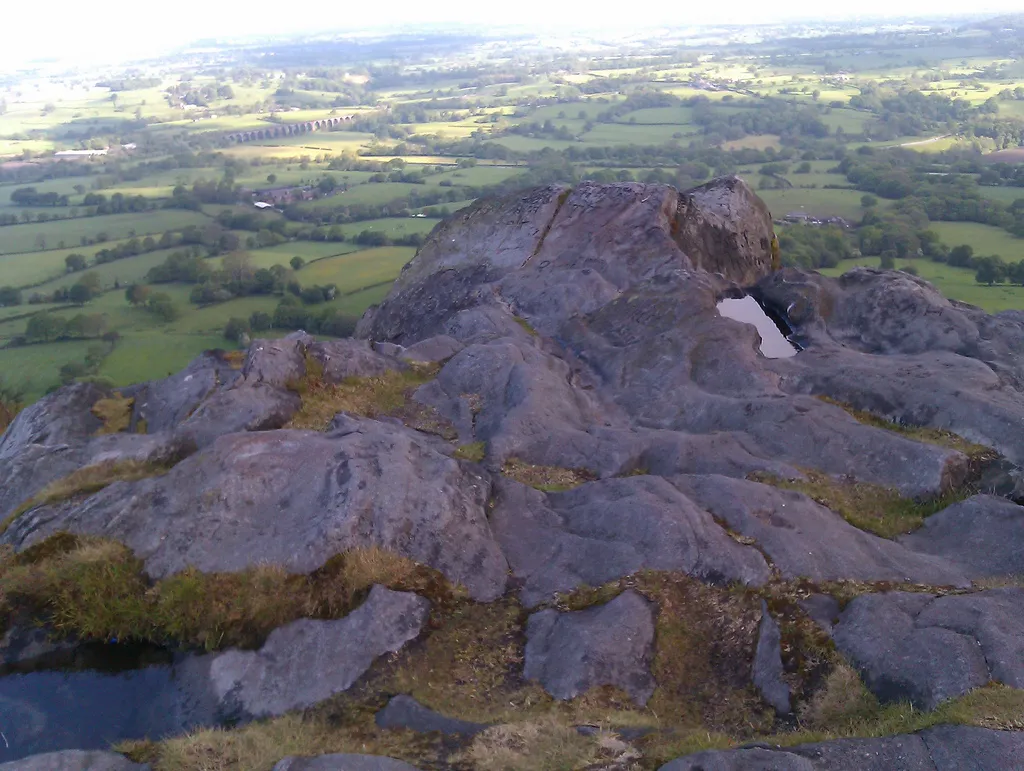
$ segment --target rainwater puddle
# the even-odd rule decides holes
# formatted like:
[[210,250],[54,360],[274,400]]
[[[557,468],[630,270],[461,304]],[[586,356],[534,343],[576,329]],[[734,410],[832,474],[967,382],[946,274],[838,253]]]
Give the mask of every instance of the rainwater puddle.
[[[203,684],[202,657],[180,657],[174,661],[166,654],[162,663],[150,663],[154,658],[151,651],[141,658],[137,652],[110,651],[108,662],[99,662],[98,668],[71,671],[43,670],[0,676],[0,763],[20,759],[33,754],[69,749],[109,749],[112,743],[125,739],[160,738],[215,724],[215,710]],[[124,669],[125,664],[139,668]]]
[[717,304],[720,315],[755,326],[761,339],[760,351],[766,358],[785,358],[794,356],[798,350],[785,336],[776,324],[765,312],[761,306],[753,297],[748,295],[738,299],[724,299]]

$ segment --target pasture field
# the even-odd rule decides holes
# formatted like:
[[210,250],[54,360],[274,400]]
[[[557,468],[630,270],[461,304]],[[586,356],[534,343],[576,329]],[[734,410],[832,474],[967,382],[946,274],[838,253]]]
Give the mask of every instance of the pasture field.
[[390,283],[396,279],[402,267],[415,255],[415,249],[408,247],[379,247],[334,257],[328,257],[307,265],[298,272],[298,276],[304,284],[337,284],[339,293],[346,294],[386,282]]
[[[758,194],[768,206],[774,218],[781,219],[791,212],[804,211],[810,215],[819,217],[838,216],[851,220],[859,220],[863,212],[860,202],[863,192],[854,190],[816,189],[793,188],[782,190],[757,190]],[[790,178],[799,178],[799,174]]]
[[1014,262],[1024,259],[1024,239],[1018,238],[1002,229],[982,224],[961,222],[932,222],[929,227],[940,235],[943,242],[950,246],[968,244],[973,248],[975,255],[998,255],[1008,262]]
[[424,234],[429,233],[440,220],[427,217],[406,217],[404,218],[385,218],[348,223],[341,225],[340,228],[347,238],[351,238],[366,230],[384,233],[393,239],[406,235],[420,233]]
[[[945,297],[974,305],[990,313],[1024,308],[1024,287],[999,284],[991,287],[977,283],[975,279],[975,271],[967,268],[960,268],[919,258],[911,261],[903,260],[897,262],[897,269],[911,264],[917,271],[919,277],[932,283]],[[856,266],[879,267],[879,257],[863,257],[841,262],[838,267],[819,270],[823,275],[838,276]]]
[[152,211],[109,215],[35,223],[13,225],[0,228],[0,255],[37,251],[57,247],[62,241],[68,248],[80,244],[83,237],[93,239],[104,233],[107,240],[116,240],[133,236],[158,235],[169,230],[179,230],[191,225],[201,226],[209,223],[209,219],[196,212],[173,209],[162,209]]

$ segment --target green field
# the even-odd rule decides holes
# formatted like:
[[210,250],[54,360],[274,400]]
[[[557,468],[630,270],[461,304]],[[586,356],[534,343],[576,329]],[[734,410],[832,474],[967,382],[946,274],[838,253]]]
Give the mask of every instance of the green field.
[[1014,262],[1024,259],[1024,239],[1017,238],[1006,231],[996,227],[976,223],[954,222],[932,222],[928,228],[935,231],[940,235],[942,241],[951,247],[962,244],[968,244],[973,248],[975,255],[998,255],[1008,262]]
[[[162,233],[169,230],[179,230],[190,225],[202,226],[209,223],[209,219],[196,212],[172,209],[145,212],[119,214],[64,220],[53,222],[12,225],[0,228],[0,255],[37,251],[48,248],[58,248],[62,241],[67,248],[79,245],[82,237],[94,238],[100,234],[105,234],[108,240]],[[44,239],[41,245],[38,239],[41,235]]]
[[[978,284],[975,280],[975,272],[971,269],[954,267],[921,259],[911,261],[901,261],[896,264],[898,268],[910,264],[917,270],[919,277],[929,281],[946,297],[974,305],[992,313],[1008,310],[1024,310],[1024,287],[1004,285],[988,286]],[[856,266],[879,267],[879,257],[864,257],[851,260],[842,261],[838,267],[819,270],[825,275],[838,276]]]
[[[815,189],[795,188],[783,190],[758,190],[758,195],[766,202],[774,218],[781,219],[791,212],[804,211],[813,216],[839,216],[851,220],[859,220],[863,212],[860,202],[864,193],[854,190]],[[799,179],[801,175],[791,175],[791,179]]]
[[401,269],[415,254],[415,249],[408,247],[381,247],[320,260],[305,267],[297,274],[301,281],[307,284],[337,284],[340,293],[345,293],[386,282],[391,282],[397,277]]

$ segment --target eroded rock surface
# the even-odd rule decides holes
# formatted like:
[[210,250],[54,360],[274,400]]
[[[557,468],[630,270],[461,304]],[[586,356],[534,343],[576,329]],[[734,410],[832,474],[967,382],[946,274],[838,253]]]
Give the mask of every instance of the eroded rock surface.
[[380,756],[345,754],[334,754],[315,757],[288,757],[281,760],[274,766],[273,771],[419,771],[414,766],[399,760]]
[[470,737],[486,729],[488,725],[447,717],[420,704],[408,695],[401,694],[391,698],[385,707],[375,714],[375,723],[380,728],[402,728],[424,733],[435,732],[451,736]]
[[752,674],[752,681],[765,700],[780,714],[789,714],[791,710],[790,690],[783,679],[783,664],[781,656],[781,635],[779,627],[769,612],[767,603],[762,600],[762,613]]
[[1024,686],[1024,588],[1004,588],[960,595],[937,596],[921,593],[893,592],[858,596],[848,604],[834,629],[835,646],[861,671],[867,685],[881,699],[887,701],[907,700],[923,709],[932,709],[942,702],[993,681],[1019,688]]
[[369,667],[378,656],[398,650],[419,634],[429,611],[429,602],[414,594],[393,591],[374,585],[365,603],[342,619],[331,621],[302,619],[274,631],[258,651],[228,651],[215,657],[210,664],[209,677],[217,698],[227,711],[250,717],[276,716],[291,710],[311,706],[349,688]]
[[547,692],[561,700],[571,699],[599,685],[611,685],[623,689],[640,705],[645,704],[654,690],[655,683],[650,673],[650,665],[653,655],[654,623],[649,602],[633,591],[627,591],[606,604],[579,611],[562,613],[551,609],[541,611],[531,616],[527,625],[524,676],[539,681]]

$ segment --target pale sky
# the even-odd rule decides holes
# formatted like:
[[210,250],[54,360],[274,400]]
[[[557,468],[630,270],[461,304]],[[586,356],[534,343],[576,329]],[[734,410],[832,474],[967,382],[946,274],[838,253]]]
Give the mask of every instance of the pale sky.
[[[147,56],[203,37],[311,32],[377,26],[460,21],[480,25],[524,24],[573,30],[584,24],[618,30],[630,27],[677,26],[713,23],[768,23],[781,20],[843,18],[873,16],[929,16],[961,14],[966,10],[962,0],[856,0],[846,3],[824,3],[819,0],[734,0],[724,4],[695,4],[669,0],[649,0],[638,7],[598,0],[557,3],[550,0],[518,0],[513,3],[490,0],[444,0],[440,2],[396,0],[386,3],[322,0],[269,3],[265,0],[174,0],[164,3],[89,6],[73,0],[50,0],[44,3],[7,0],[0,9],[0,67],[10,67],[41,55],[79,58],[84,63]],[[982,0],[967,7],[972,14],[1020,12],[1020,0]]]

